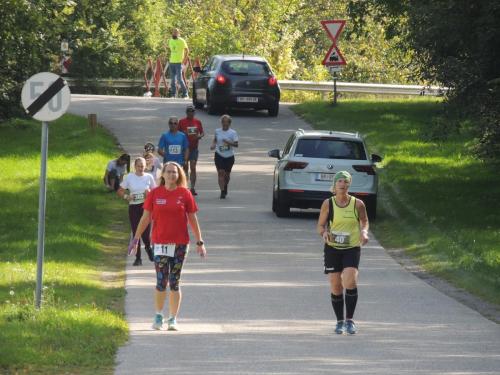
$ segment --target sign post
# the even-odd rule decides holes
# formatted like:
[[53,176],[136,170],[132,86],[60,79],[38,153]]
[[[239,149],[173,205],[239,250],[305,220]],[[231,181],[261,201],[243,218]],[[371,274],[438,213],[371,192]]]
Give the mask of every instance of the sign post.
[[25,109],[27,114],[38,120],[42,121],[41,152],[40,182],[39,195],[38,228],[37,255],[37,269],[35,299],[35,306],[38,310],[41,306],[42,296],[43,265],[45,238],[45,219],[46,197],[46,178],[48,146],[48,122],[57,119],[65,113],[70,104],[71,96],[69,88],[66,82],[60,77],[52,73],[45,72],[36,74],[26,81],[23,87],[21,94],[22,104]]
[[343,29],[345,25],[346,21],[344,20],[324,20],[320,22],[333,43],[324,58],[322,64],[329,68],[329,70],[333,77],[334,86],[333,105],[337,105],[337,73],[341,71],[342,67],[346,65],[346,62],[339,49],[337,45],[337,40]]

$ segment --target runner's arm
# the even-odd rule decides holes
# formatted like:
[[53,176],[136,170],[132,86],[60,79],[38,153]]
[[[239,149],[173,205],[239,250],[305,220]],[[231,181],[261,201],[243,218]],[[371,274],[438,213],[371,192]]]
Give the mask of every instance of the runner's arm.
[[238,141],[230,141],[226,139],[224,139],[223,142],[230,146],[234,147],[238,147]]
[[[188,220],[194,235],[197,241],[203,241],[201,231],[197,217],[196,213],[188,213],[187,216],[188,216]],[[204,245],[198,246],[197,244],[197,252],[201,255],[199,256],[205,257],[206,255],[206,250]]]
[[327,225],[329,206],[329,201],[327,198],[322,204],[319,217],[318,219],[317,228],[317,233],[322,237],[325,239],[325,237],[328,233],[327,229]]
[[189,147],[186,147],[184,154],[184,162],[185,164],[188,163],[189,159],[190,151]]
[[138,240],[141,238],[142,234],[150,223],[151,221],[150,213],[148,210],[144,209],[143,214],[139,223],[135,234],[134,239]]
[[120,187],[117,192],[117,195],[121,198],[125,199],[125,200],[129,201],[131,200],[131,196],[125,192],[127,191],[122,187]]
[[369,223],[367,214],[366,207],[363,201],[359,199],[356,199],[356,211],[357,209],[360,224],[361,234],[361,239],[362,245],[365,245],[368,241],[368,237]]

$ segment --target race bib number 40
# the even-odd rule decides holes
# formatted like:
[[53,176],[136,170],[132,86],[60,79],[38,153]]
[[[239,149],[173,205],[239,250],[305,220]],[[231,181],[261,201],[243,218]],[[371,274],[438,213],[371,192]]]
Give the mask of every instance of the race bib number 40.
[[154,255],[157,256],[163,256],[174,257],[176,245],[174,244],[155,244],[154,247]]
[[333,243],[339,245],[349,245],[350,241],[350,233],[346,232],[342,232],[332,231],[331,234],[331,238]]
[[181,154],[181,146],[179,145],[169,145],[168,151],[170,155],[177,155]]

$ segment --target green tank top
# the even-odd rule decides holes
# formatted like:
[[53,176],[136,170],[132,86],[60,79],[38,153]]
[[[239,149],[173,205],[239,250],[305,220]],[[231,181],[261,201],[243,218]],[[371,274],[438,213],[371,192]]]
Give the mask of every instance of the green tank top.
[[356,198],[351,196],[348,205],[345,207],[339,207],[336,202],[335,197],[331,197],[330,210],[333,206],[333,220],[332,220],[330,211],[329,224],[329,238],[328,245],[336,249],[346,249],[360,246],[360,234],[361,234],[358,214],[356,208]]

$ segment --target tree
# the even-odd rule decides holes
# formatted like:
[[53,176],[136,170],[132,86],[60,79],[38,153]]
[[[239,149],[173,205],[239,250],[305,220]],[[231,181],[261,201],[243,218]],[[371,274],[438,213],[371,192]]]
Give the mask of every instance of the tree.
[[386,37],[391,40],[398,35],[402,36],[402,48],[413,51],[416,70],[421,78],[431,82],[436,82],[452,88],[447,98],[448,108],[463,116],[470,118],[475,123],[479,146],[477,150],[481,156],[498,158],[500,154],[500,74],[500,2],[493,0],[472,1],[458,0],[433,1],[429,0],[373,0],[359,1],[351,0],[349,4],[350,15],[360,31],[366,25],[365,14],[373,14],[385,23],[387,30]]

